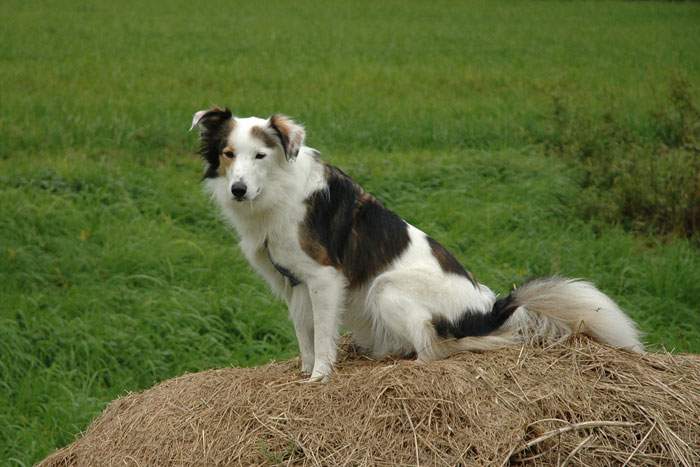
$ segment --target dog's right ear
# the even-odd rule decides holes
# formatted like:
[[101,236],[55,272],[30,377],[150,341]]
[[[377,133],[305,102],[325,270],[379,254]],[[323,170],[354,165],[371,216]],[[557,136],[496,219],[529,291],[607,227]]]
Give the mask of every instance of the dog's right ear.
[[220,164],[219,157],[233,126],[232,114],[228,108],[223,109],[215,107],[211,109],[199,111],[194,114],[190,130],[198,127],[200,131],[200,143],[199,154],[207,163],[205,178],[213,177],[217,177],[217,170]]
[[195,113],[192,120],[192,124],[190,128],[190,131],[196,127],[199,127],[201,131],[208,130],[212,130],[217,128],[225,122],[231,119],[232,115],[231,111],[227,108],[222,109],[218,107],[206,110],[201,110]]

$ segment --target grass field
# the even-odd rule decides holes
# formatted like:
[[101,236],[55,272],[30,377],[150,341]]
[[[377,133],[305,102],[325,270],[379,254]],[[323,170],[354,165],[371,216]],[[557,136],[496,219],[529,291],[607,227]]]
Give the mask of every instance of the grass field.
[[653,142],[658,135],[653,115],[668,99],[668,81],[680,75],[698,102],[700,83],[700,5],[683,3],[461,2],[208,2],[204,8],[193,2],[24,2],[5,0],[0,7],[0,187],[0,464],[28,465],[72,440],[111,399],[185,372],[230,365],[252,365],[296,355],[296,343],[283,305],[273,299],[236,250],[234,234],[224,227],[198,186],[202,167],[194,154],[197,136],[186,132],[193,112],[213,104],[228,105],[240,116],[286,112],[307,124],[309,144],[342,167],[398,213],[448,246],[484,282],[501,292],[531,276],[555,274],[589,277],[618,301],[641,326],[651,346],[700,353],[700,257],[697,238],[630,231],[623,223],[581,214],[581,167],[548,153],[543,142],[552,136],[552,96],[563,97],[580,117],[592,121],[609,114],[637,141]]

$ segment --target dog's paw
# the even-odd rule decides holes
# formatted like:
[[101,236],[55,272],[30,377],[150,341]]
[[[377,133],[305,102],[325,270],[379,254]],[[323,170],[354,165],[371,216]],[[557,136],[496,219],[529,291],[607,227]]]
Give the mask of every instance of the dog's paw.
[[313,368],[313,362],[310,363],[302,361],[301,368],[301,374],[305,376],[309,376],[312,374]]
[[317,382],[326,383],[330,380],[330,378],[332,371],[332,366],[323,363],[319,364],[318,361],[314,366],[313,370],[310,377],[307,381],[309,383],[319,383]]
[[330,375],[328,374],[317,373],[313,373],[306,382],[307,383],[328,383],[330,380]]

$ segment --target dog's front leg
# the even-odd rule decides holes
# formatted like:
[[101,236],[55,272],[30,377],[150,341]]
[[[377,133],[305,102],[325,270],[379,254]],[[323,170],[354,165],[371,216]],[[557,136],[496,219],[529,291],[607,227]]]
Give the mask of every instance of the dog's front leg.
[[305,375],[310,375],[313,369],[314,363],[314,326],[312,306],[310,299],[308,287],[304,284],[299,284],[293,288],[291,298],[289,304],[289,313],[294,326],[301,357],[301,372]]
[[314,362],[313,371],[309,380],[311,382],[328,380],[332,371],[336,358],[336,340],[340,319],[341,309],[344,303],[345,291],[345,280],[341,273],[331,267],[324,267],[321,271],[308,281],[309,293],[312,305],[313,313],[314,351]]
[[263,277],[270,287],[273,293],[290,305],[291,295],[291,291],[284,277],[276,270],[271,261],[266,248],[262,247],[257,243],[252,242],[248,243],[241,241],[240,246],[244,254],[257,273]]

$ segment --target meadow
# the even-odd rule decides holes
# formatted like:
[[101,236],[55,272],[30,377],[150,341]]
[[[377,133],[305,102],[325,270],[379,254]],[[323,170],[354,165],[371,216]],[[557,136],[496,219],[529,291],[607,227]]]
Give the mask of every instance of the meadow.
[[[187,132],[193,112],[215,104],[228,106],[239,116],[287,113],[307,125],[308,143],[355,178],[393,210],[446,245],[483,282],[502,293],[529,277],[552,274],[590,278],[619,302],[639,324],[651,348],[700,353],[700,243],[693,219],[700,188],[697,104],[700,100],[700,5],[687,3],[623,2],[319,2],[135,2],[5,1],[0,4],[0,142],[0,465],[30,465],[78,435],[111,399],[181,374],[215,367],[252,365],[296,356],[296,342],[283,305],[272,297],[236,249],[236,235],[224,226],[201,190],[196,134]],[[685,214],[658,212],[665,206],[685,206]],[[665,198],[670,186],[679,190],[675,198]]]

